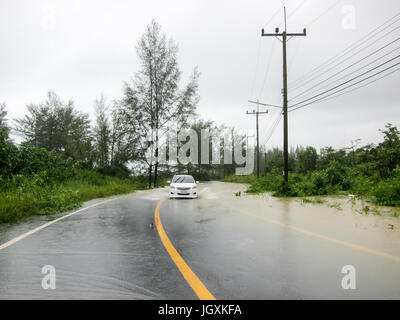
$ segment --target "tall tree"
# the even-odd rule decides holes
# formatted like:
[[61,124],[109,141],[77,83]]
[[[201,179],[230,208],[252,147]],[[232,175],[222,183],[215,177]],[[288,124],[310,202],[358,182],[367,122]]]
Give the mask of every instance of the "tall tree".
[[124,117],[125,115],[122,101],[113,101],[113,107],[111,113],[110,138],[110,163],[112,166],[121,167],[126,165],[130,161],[134,161],[137,157],[137,134],[135,128],[133,129],[126,125],[127,121]]
[[16,148],[10,140],[9,137],[9,128],[7,122],[6,115],[7,117],[6,104],[0,104],[0,184],[4,178],[10,176],[15,160]]
[[379,165],[379,169],[382,177],[387,177],[393,169],[400,165],[400,130],[395,126],[389,123],[385,126],[386,130],[380,130],[384,135],[384,141],[379,144],[377,148],[377,158]]
[[318,160],[318,155],[316,149],[313,147],[309,146],[305,148],[305,149],[301,147],[296,150],[297,158],[297,171],[303,173],[310,171],[314,171],[316,169],[316,165]]
[[0,129],[1,131],[5,131],[7,134],[9,131],[9,129],[7,121],[7,114],[6,107],[5,103],[0,103]]
[[66,157],[71,157],[75,160],[89,160],[91,149],[91,137],[89,116],[76,110],[72,100],[64,102],[53,92],[49,92],[47,99],[44,103],[38,104],[31,104],[27,106],[28,114],[21,118],[15,120],[17,125],[15,130],[21,134],[26,141],[39,148],[45,148],[50,151],[54,151],[57,153]]
[[106,100],[102,94],[97,100],[96,98],[95,103],[96,123],[93,131],[94,135],[94,146],[96,157],[96,162],[99,167],[105,167],[109,165],[110,155],[111,130],[108,115],[108,108]]
[[124,108],[126,125],[137,133],[141,159],[148,165],[149,187],[152,183],[152,174],[154,169],[154,186],[158,185],[158,161],[148,161],[146,154],[157,159],[159,154],[160,144],[162,137],[171,125],[183,126],[187,124],[189,116],[194,114],[198,99],[197,93],[199,72],[195,69],[189,82],[183,90],[178,89],[181,76],[181,72],[178,66],[177,55],[178,48],[172,39],[168,40],[157,21],[153,20],[137,44],[137,52],[141,65],[140,70],[136,73],[132,84],[125,83],[124,94]]

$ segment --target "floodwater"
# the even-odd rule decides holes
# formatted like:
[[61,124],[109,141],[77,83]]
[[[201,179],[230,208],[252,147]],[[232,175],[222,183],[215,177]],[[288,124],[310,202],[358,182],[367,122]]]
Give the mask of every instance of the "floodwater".
[[[377,208],[382,215],[363,215],[358,212],[362,206],[361,201],[354,204],[346,197],[325,197],[322,204],[305,203],[302,199],[282,199],[264,195],[245,195],[245,185],[218,182],[200,183],[198,200],[165,200],[160,207],[160,218],[171,243],[204,285],[218,299],[400,299],[400,219],[392,216],[395,211],[387,208]],[[4,225],[0,227],[0,299],[198,299],[167,252],[154,225],[155,208],[161,199],[168,196],[168,188],[161,188],[127,195],[106,203],[96,200],[84,205],[89,209],[67,217],[4,248],[1,245],[62,215],[30,218],[13,225]],[[56,271],[56,288],[50,290],[43,287],[43,267],[51,265]],[[354,266],[356,289],[343,289],[343,266]],[[234,196],[239,190],[242,196]],[[97,207],[87,207],[96,203]]]

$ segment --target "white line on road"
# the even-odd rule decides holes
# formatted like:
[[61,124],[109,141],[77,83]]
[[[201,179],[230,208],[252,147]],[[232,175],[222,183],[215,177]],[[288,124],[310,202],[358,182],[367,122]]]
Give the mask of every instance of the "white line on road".
[[51,221],[44,224],[36,228],[17,237],[1,245],[0,246],[0,250],[2,250],[12,245],[33,234],[57,222],[67,218],[71,216],[81,212],[106,203],[122,198],[123,197],[116,197],[118,198],[114,198],[107,200],[103,201],[81,209],[63,216]]

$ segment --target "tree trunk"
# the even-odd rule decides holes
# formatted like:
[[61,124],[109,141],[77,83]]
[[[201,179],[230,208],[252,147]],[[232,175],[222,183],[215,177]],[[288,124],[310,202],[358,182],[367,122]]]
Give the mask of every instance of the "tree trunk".
[[159,151],[159,145],[158,128],[156,131],[156,145],[155,156],[156,160],[154,170],[154,187],[158,187],[158,167],[159,161],[158,163]]
[[148,176],[149,188],[153,187],[152,186],[152,166],[150,163],[149,167],[149,171],[148,175],[149,174]]
[[155,164],[154,177],[154,187],[158,187],[158,160]]

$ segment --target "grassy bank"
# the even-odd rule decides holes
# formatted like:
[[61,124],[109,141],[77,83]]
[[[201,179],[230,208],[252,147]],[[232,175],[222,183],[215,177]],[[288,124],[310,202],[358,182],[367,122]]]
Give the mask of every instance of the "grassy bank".
[[231,175],[233,176],[228,176],[221,179],[222,182],[238,183],[247,184],[251,184],[257,181],[257,179],[255,175]]
[[303,174],[295,173],[289,174],[289,181],[287,185],[284,184],[282,175],[276,170],[258,179],[253,176],[246,178],[242,176],[234,176],[223,179],[226,182],[234,182],[251,184],[246,192],[254,194],[268,192],[272,192],[273,196],[282,197],[301,197],[331,195],[349,194],[353,194],[360,198],[368,200],[375,204],[380,205],[400,207],[400,167],[396,168],[388,178],[382,178],[377,175],[369,176],[362,175],[357,168],[347,168],[343,170],[336,168],[337,164],[333,163],[334,168],[330,168],[323,170],[310,172]]
[[75,172],[68,178],[61,182],[54,182],[44,173],[27,176],[17,176],[4,187],[0,192],[0,223],[4,223],[15,222],[23,218],[34,215],[44,215],[57,213],[67,211],[81,206],[83,202],[93,199],[129,193],[139,189],[146,189],[146,184],[138,178],[123,179],[105,176],[90,170],[75,170]]

